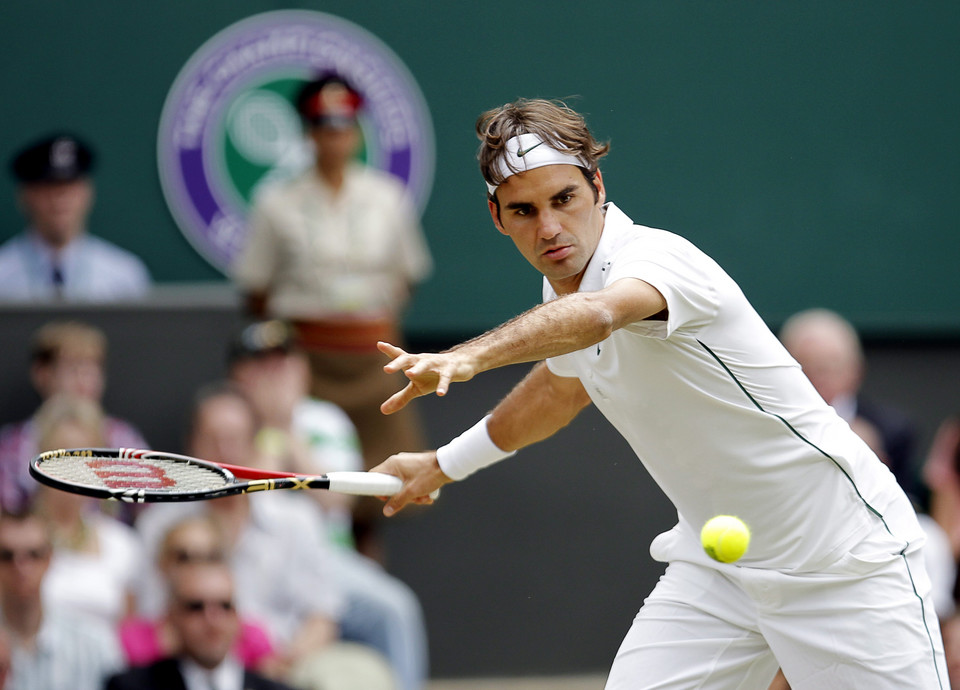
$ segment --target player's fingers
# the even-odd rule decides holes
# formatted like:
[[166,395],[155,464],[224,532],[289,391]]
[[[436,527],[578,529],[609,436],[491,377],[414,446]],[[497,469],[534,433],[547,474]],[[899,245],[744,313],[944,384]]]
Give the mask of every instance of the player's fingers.
[[436,388],[436,395],[440,396],[444,396],[448,391],[453,378],[451,373],[449,371],[445,371],[440,374],[440,377]]
[[377,347],[379,351],[392,358],[396,358],[398,356],[406,353],[404,350],[398,347],[384,341],[377,341]]
[[407,491],[401,491],[401,492],[390,497],[383,509],[383,513],[387,518],[392,516],[401,510],[411,501]]
[[403,354],[398,356],[383,367],[384,371],[388,373],[395,373],[403,370],[407,370],[417,362],[411,355]]
[[412,382],[383,402],[380,408],[381,412],[388,415],[403,409],[411,400],[419,396]]

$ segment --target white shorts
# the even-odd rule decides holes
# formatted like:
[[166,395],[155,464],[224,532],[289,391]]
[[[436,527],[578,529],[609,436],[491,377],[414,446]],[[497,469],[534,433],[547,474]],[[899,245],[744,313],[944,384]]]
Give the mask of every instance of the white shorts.
[[605,690],[653,690],[690,688],[700,690],[766,690],[780,666],[793,690],[844,690],[866,688],[873,690],[941,690],[949,688],[943,646],[920,549],[906,555],[887,555],[879,561],[859,547],[823,571],[796,575],[777,571],[734,567],[722,570],[684,561],[672,562],[641,609],[616,656]]

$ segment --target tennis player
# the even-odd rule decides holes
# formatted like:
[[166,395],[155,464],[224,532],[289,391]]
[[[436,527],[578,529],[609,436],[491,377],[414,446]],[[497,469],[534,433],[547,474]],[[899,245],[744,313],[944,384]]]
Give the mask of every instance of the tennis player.
[[[496,367],[523,362],[539,362],[487,417],[437,451],[393,455],[376,469],[402,477],[405,488],[383,508],[387,516],[449,482],[460,479],[562,429],[590,402],[597,406],[626,439],[678,510],[678,525],[653,540],[651,556],[669,565],[628,632],[608,674],[607,690],[647,688],[767,689],[780,665],[794,690],[867,688],[897,690],[948,687],[941,636],[920,551],[924,538],[913,510],[890,472],[821,398],[727,273],[690,242],[670,232],[637,225],[607,199],[598,161],[609,149],[594,139],[581,116],[557,101],[519,100],[483,114],[477,122],[480,168],[488,188],[488,208],[494,224],[544,277],[542,304],[485,334],[442,353],[411,354],[385,342],[379,346],[391,359],[386,372],[404,371],[410,383],[382,404],[383,413],[394,413],[418,395],[445,395],[451,385]],[[718,514],[736,514],[753,529],[750,550],[736,565],[708,559],[697,538],[702,523]]]

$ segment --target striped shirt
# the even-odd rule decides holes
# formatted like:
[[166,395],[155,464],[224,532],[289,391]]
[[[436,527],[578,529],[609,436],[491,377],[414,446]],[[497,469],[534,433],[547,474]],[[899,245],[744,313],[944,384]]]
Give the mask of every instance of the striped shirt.
[[107,677],[124,667],[121,649],[114,633],[102,622],[73,615],[55,613],[45,616],[33,650],[25,649],[13,643],[11,653],[11,673],[7,686],[8,690],[101,690]]

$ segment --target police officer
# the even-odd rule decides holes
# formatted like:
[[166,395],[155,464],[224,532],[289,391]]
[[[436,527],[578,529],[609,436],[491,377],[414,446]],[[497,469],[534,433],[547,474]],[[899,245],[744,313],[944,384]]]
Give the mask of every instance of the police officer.
[[103,302],[141,297],[149,290],[150,276],[144,264],[137,256],[102,239],[88,234],[87,222],[94,200],[94,186],[90,176],[95,156],[89,147],[74,135],[61,133],[31,144],[15,155],[11,163],[12,172],[18,183],[18,204],[27,222],[27,228],[0,246],[0,300],[25,301],[60,299],[74,301]]

